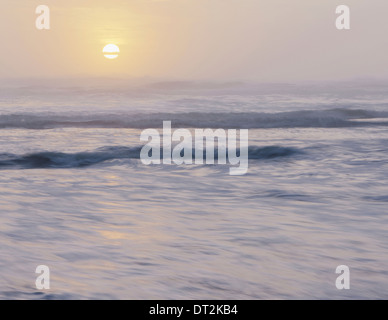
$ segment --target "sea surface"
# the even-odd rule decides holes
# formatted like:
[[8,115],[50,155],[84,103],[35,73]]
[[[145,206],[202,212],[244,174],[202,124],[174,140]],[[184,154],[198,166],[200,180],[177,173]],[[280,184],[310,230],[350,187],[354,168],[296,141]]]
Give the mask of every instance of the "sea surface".
[[[0,299],[388,299],[388,83],[363,82],[304,84],[270,84],[135,81],[114,80],[94,81],[85,79],[77,81],[2,81],[0,89]],[[230,165],[144,165],[139,158],[139,150],[145,144],[138,139],[145,128],[161,129],[163,120],[171,121],[173,128],[249,129],[249,170],[244,176],[229,176]],[[50,290],[37,290],[35,268],[43,264],[50,268]],[[350,268],[350,290],[338,290],[335,285],[339,264]]]

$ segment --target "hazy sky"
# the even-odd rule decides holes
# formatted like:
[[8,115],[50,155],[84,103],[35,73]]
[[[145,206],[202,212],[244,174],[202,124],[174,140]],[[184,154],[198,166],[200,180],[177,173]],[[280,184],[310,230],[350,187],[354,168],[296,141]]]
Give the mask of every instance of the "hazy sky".
[[[343,79],[369,77],[388,77],[388,0],[180,0],[1,0],[0,17],[1,50],[0,57],[0,77],[30,77],[109,76],[154,77],[168,79],[204,79],[278,81]],[[341,4],[349,5],[351,9],[351,31],[340,31],[335,28],[335,7]],[[41,4],[49,5],[51,12],[51,31],[38,31],[35,27],[35,8]],[[108,60],[100,53],[106,43],[116,43],[122,52],[117,60]]]

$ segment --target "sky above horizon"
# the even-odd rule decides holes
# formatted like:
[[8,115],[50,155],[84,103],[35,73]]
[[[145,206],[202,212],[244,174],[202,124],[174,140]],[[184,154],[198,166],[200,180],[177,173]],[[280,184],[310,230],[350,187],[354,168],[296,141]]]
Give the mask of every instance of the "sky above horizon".
[[[388,78],[387,58],[388,49],[387,28],[388,0],[348,0],[343,3],[336,0],[116,0],[48,0],[44,2],[32,0],[3,0],[0,12],[0,31],[2,47],[0,58],[0,78],[101,77],[151,77],[169,79],[210,80],[300,81],[341,80],[359,78]],[[335,28],[335,8],[341,4],[347,4],[351,10],[351,30],[340,31]],[[35,8],[42,3],[48,5],[51,11],[51,29],[39,31],[35,27]],[[114,43],[120,47],[120,56],[112,61],[103,57],[102,50],[107,43]]]

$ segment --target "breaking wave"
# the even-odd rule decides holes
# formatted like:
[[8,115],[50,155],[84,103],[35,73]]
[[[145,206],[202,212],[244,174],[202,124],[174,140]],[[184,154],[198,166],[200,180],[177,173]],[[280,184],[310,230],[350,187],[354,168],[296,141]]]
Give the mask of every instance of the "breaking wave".
[[233,128],[237,129],[264,128],[304,128],[315,127],[320,128],[365,126],[388,125],[388,111],[373,111],[361,109],[329,109],[327,110],[307,110],[271,113],[250,112],[242,113],[204,113],[200,112],[180,113],[125,114],[42,114],[6,114],[0,115],[0,128],[48,129],[68,127],[85,128],[132,128],[136,129],[155,128],[161,128],[163,120],[172,121],[172,127],[199,128]]
[[[89,151],[73,153],[51,152],[39,152],[20,155],[6,153],[0,154],[0,169],[27,169],[50,168],[78,168],[90,166],[114,160],[125,159],[139,159],[142,146],[135,147],[111,146],[99,148],[93,151]],[[255,160],[276,158],[281,157],[287,157],[296,154],[301,154],[304,152],[298,149],[278,146],[267,146],[265,147],[248,147],[248,153],[249,159]],[[214,158],[217,160],[218,150],[216,149]],[[193,149],[193,159],[195,155],[195,151]],[[237,155],[239,155],[239,150],[236,151]],[[204,158],[206,154],[204,150]]]

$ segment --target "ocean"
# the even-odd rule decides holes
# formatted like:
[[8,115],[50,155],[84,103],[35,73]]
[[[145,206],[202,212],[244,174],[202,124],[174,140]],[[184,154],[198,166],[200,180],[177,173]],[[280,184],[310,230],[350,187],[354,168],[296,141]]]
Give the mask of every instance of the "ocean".
[[[98,81],[84,79],[76,81],[37,81],[33,80],[1,82],[0,92],[0,299],[388,299],[388,83],[373,81],[298,84],[209,83],[177,81],[163,82],[132,81],[105,79]],[[171,121],[173,128],[249,129],[249,168],[246,175],[229,176],[229,165],[144,165],[139,159],[141,131],[147,128],[161,129],[164,121]],[[39,290],[35,287],[36,269],[41,264],[50,268],[50,290]],[[336,289],[336,267],[344,264],[350,269],[350,290]]]

